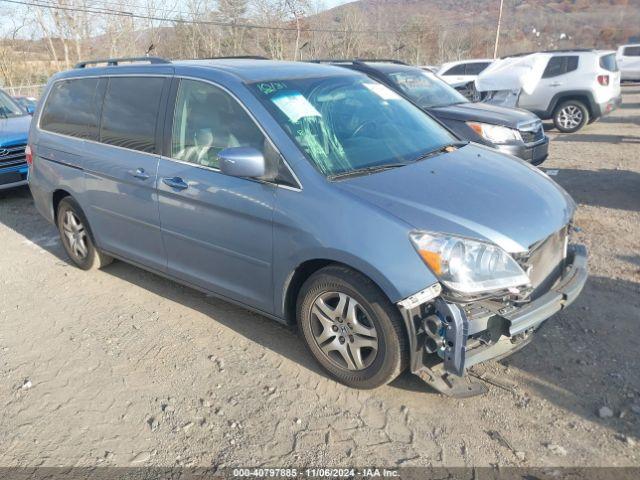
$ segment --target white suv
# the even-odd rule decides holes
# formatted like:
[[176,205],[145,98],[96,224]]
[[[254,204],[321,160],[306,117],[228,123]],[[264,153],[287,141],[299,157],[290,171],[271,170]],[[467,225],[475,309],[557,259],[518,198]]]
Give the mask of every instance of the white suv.
[[553,119],[555,125],[558,130],[568,133],[574,132],[603,115],[607,114],[619,106],[621,102],[620,75],[616,61],[615,52],[596,50],[567,50],[547,52],[550,56],[542,77],[533,91],[529,94],[521,92],[516,106],[532,111],[542,119]]
[[640,44],[634,44],[630,45],[621,45],[618,49],[616,58],[621,72],[621,80],[640,81]]
[[474,93],[473,84],[478,75],[488,67],[494,61],[491,59],[476,59],[469,60],[449,62],[442,65],[435,73],[439,76],[446,82],[464,95],[471,99]]

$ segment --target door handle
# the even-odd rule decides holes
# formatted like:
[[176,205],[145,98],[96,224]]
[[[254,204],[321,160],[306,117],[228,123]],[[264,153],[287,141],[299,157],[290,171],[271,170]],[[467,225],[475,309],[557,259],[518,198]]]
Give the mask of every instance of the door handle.
[[141,180],[146,180],[150,178],[149,174],[147,174],[143,168],[139,168],[135,170],[130,170],[128,171],[129,175]]
[[556,87],[561,86],[564,84],[561,82],[555,82],[550,84],[551,87]]
[[183,190],[188,188],[188,184],[181,178],[179,177],[167,177],[163,178],[163,183],[164,183],[168,186],[177,190]]

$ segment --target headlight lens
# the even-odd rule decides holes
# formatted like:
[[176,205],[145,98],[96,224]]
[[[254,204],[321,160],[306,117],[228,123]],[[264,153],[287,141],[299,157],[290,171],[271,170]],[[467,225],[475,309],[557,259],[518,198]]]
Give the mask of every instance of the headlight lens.
[[518,130],[502,126],[476,122],[468,122],[467,125],[474,130],[477,134],[490,141],[498,144],[516,140],[523,140]]
[[520,286],[530,283],[529,278],[513,258],[498,246],[492,244],[459,237],[421,232],[414,232],[410,236],[412,242],[423,260],[447,287],[458,292],[466,294],[474,294]]

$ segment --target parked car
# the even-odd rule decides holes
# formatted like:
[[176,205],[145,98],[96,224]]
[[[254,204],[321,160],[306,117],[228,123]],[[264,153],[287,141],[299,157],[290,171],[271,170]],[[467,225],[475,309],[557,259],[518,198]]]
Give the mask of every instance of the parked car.
[[[583,126],[616,109],[621,104],[620,76],[615,57],[615,52],[589,49],[582,50],[557,50],[510,57],[495,63],[481,74],[476,81],[476,85],[480,91],[483,83],[495,75],[495,71],[506,77],[511,76],[509,64],[524,63],[528,60],[545,60],[533,87],[517,92],[516,105],[532,112],[542,119],[552,119],[556,128],[562,132],[571,133],[580,130]],[[491,97],[485,97],[485,101],[491,101]]]
[[27,166],[25,152],[31,117],[7,94],[0,89],[0,190],[17,187],[27,183]]
[[478,100],[474,97],[475,91],[473,88],[473,84],[478,75],[494,62],[492,59],[475,59],[473,60],[468,60],[449,62],[441,65],[436,73],[440,77],[470,100]]
[[626,81],[640,81],[640,44],[630,44],[618,47],[616,58],[621,74],[621,80]]
[[37,98],[28,96],[14,96],[14,100],[28,113],[31,115],[34,113],[37,105]]
[[334,60],[324,62],[362,72],[393,89],[413,102],[453,131],[459,138],[487,145],[536,165],[540,164],[547,158],[549,140],[545,134],[542,123],[535,115],[525,110],[491,105],[482,103],[472,103],[433,73],[395,61],[358,60],[352,61]]
[[328,65],[243,59],[175,61],[146,57],[128,66],[113,58],[105,68],[86,62],[51,78],[32,124],[28,150],[30,187],[38,211],[58,227],[62,243],[72,263],[85,270],[102,267],[116,257],[285,323],[297,324],[311,355],[335,378],[351,387],[372,388],[389,382],[407,367],[438,390],[454,396],[478,392],[462,379],[467,366],[510,353],[528,342],[537,328],[551,315],[573,302],[587,279],[585,248],[569,242],[575,205],[567,193],[545,174],[523,162],[506,161],[503,154],[491,148],[462,141],[393,90],[360,73]]

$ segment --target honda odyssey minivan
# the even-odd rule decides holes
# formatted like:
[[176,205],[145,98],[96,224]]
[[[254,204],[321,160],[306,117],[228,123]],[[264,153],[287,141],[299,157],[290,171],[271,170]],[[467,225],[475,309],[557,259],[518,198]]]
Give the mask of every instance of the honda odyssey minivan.
[[146,58],[127,64],[119,60],[80,63],[73,70],[54,75],[35,114],[28,145],[29,183],[38,211],[58,227],[63,246],[72,262],[84,270],[99,268],[117,258],[202,291],[239,304],[281,322],[296,325],[313,357],[335,378],[351,387],[372,388],[389,382],[407,368],[446,395],[470,395],[483,390],[464,375],[468,366],[506,355],[525,345],[543,322],[576,299],[587,278],[585,247],[570,243],[575,205],[566,192],[536,168],[492,149],[462,141],[396,92],[360,73],[334,66],[249,59],[180,61]]

